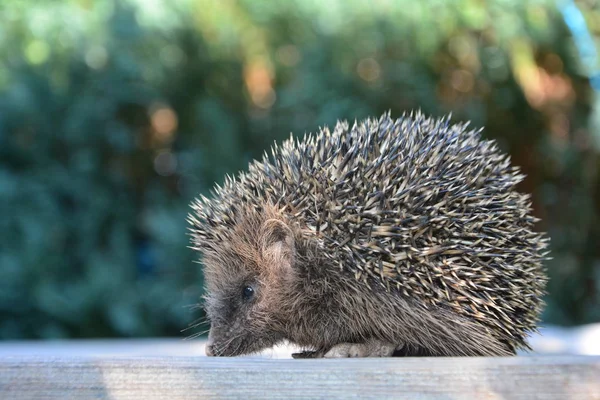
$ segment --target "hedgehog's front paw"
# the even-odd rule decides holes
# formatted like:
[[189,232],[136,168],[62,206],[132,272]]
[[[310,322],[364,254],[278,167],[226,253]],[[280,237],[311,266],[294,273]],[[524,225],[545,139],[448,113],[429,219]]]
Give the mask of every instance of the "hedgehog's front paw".
[[388,343],[377,341],[372,341],[365,343],[342,343],[334,346],[323,356],[326,358],[337,358],[360,357],[388,357],[392,356],[397,346]]
[[309,351],[304,351],[296,353],[292,353],[292,358],[297,359],[319,358],[323,357],[322,353],[316,351],[312,351],[308,350]]

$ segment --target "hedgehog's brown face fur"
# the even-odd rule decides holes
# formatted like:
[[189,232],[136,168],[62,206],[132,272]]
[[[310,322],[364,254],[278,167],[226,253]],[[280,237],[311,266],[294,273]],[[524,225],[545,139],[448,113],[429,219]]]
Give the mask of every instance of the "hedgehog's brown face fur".
[[205,252],[204,258],[207,295],[205,306],[211,325],[207,354],[221,356],[232,356],[256,352],[274,345],[284,339],[277,316],[277,307],[281,300],[286,280],[291,276],[295,253],[294,236],[289,226],[274,211],[269,211],[265,214],[247,212],[240,214],[235,229],[227,239],[213,245],[211,250]]

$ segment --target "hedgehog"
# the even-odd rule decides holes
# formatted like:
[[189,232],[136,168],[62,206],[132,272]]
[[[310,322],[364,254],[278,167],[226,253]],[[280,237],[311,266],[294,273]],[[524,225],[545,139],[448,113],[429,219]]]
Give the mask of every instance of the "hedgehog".
[[332,132],[327,126],[300,139],[291,137],[234,177],[228,176],[206,196],[193,200],[188,218],[192,248],[201,253],[205,282],[204,307],[211,326],[205,353],[210,356],[234,356],[255,353],[284,342],[302,349],[293,358],[420,356],[508,356],[529,348],[526,338],[537,330],[547,278],[543,264],[549,239],[533,228],[539,220],[532,215],[530,196],[517,191],[516,186],[525,178],[493,141],[482,139],[482,129],[471,129],[468,123],[454,123],[449,116],[434,118],[419,112],[406,113],[394,120],[390,113],[350,124],[339,120]]

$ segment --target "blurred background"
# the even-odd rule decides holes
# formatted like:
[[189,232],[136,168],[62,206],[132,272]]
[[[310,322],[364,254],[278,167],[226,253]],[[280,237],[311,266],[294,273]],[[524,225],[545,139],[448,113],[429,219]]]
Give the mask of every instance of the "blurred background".
[[553,259],[547,263],[550,279],[544,323],[567,326],[600,322],[600,79],[596,45],[600,32],[599,0],[572,1],[390,0],[294,0],[282,1],[236,0],[65,0],[61,1],[1,0],[0,17],[0,339],[186,336],[195,331],[181,331],[203,313],[193,307],[202,293],[202,270],[188,244],[186,217],[192,199],[223,180],[224,174],[239,171],[277,140],[333,124],[339,119],[359,119],[391,110],[393,117],[415,108],[436,116],[451,112],[455,121],[471,120],[473,126],[485,126],[484,136],[495,139],[528,176],[520,189],[532,194],[540,229],[550,232]]

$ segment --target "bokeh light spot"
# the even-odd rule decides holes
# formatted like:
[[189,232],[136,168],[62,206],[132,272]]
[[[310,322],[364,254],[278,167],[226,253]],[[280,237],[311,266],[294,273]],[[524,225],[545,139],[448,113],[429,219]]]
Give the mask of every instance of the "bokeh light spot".
[[185,54],[182,49],[177,46],[173,45],[168,45],[163,47],[160,51],[159,56],[163,64],[169,67],[175,67],[182,63],[185,59]]
[[291,67],[297,65],[301,59],[301,55],[297,47],[293,45],[284,45],[279,48],[276,53],[277,58],[280,63],[286,66]]
[[50,47],[45,41],[35,40],[30,42],[27,46],[25,50],[25,54],[28,61],[32,64],[36,65],[44,63],[48,58],[50,54]]
[[264,109],[270,108],[276,100],[276,95],[272,85],[272,79],[271,74],[265,63],[258,61],[247,66],[245,70],[245,80],[252,102],[257,106]]
[[172,140],[173,134],[177,128],[178,122],[177,114],[171,108],[164,106],[157,106],[151,113],[151,123],[155,133],[155,138],[160,142],[164,143]]
[[88,50],[85,56],[85,61],[88,66],[93,69],[99,69],[103,68],[106,64],[108,59],[108,54],[106,50],[103,46],[94,46]]
[[380,78],[381,73],[381,69],[379,63],[375,59],[371,58],[366,58],[361,60],[360,60],[357,66],[357,72],[360,78],[368,82],[373,82]]
[[466,70],[460,69],[461,70],[456,70],[452,72],[451,79],[451,84],[454,89],[461,92],[465,93],[469,92],[473,89],[475,81],[474,77],[472,73]]
[[165,150],[158,153],[154,160],[154,168],[157,173],[162,176],[168,176],[172,175],[176,171],[177,165],[177,160],[174,154],[170,151]]

